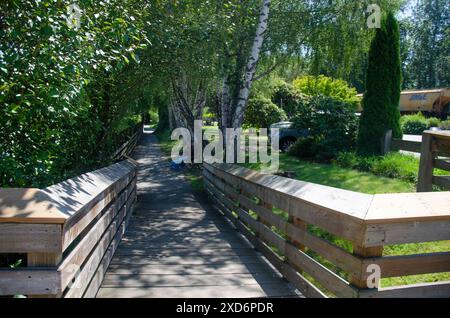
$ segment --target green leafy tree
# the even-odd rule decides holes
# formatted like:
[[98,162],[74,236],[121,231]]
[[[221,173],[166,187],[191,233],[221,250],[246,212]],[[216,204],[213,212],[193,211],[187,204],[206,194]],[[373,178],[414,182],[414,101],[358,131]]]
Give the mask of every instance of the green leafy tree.
[[406,85],[407,88],[413,88],[418,89],[450,86],[450,25],[449,21],[450,11],[450,7],[447,0],[419,0],[413,2],[412,10],[413,14],[402,23],[405,25],[404,31],[405,33],[404,37],[409,45],[404,61],[404,67],[405,71],[408,75]]
[[386,66],[390,73],[388,90],[389,94],[388,114],[389,118],[389,129],[392,129],[394,138],[402,138],[402,132],[400,122],[401,115],[399,109],[401,89],[402,79],[402,74],[400,52],[400,36],[399,25],[393,13],[389,12],[386,18],[387,50],[388,58]]
[[288,119],[293,118],[300,110],[300,109],[304,108],[304,104],[309,102],[309,97],[301,93],[292,85],[283,81],[279,81],[275,86],[273,90],[271,98],[272,102],[285,111]]
[[349,86],[348,83],[343,80],[339,79],[335,79],[322,75],[316,76],[303,76],[298,78],[293,81],[293,86],[302,93],[311,96],[323,95],[324,96],[333,98],[351,104],[356,108],[360,101],[356,89]]
[[103,163],[100,158],[112,144],[117,133],[110,129],[113,122],[139,113],[136,100],[128,98],[126,103],[122,103],[114,92],[123,91],[122,80],[131,69],[139,50],[143,48],[144,36],[141,23],[142,7],[131,1],[114,0],[105,2],[87,0],[79,3],[82,11],[78,27],[71,26],[66,19],[67,8],[62,2],[54,0],[38,1],[1,1],[0,6],[0,87],[0,182],[1,186],[33,186],[42,187],[79,173],[85,169],[91,169]]
[[392,129],[394,137],[401,137],[399,105],[401,75],[399,45],[399,36],[398,25],[392,13],[388,13],[387,17],[383,18],[381,28],[377,30],[370,49],[366,85],[367,89],[363,101],[363,112],[360,121],[358,143],[358,150],[361,154],[368,155],[380,154],[381,150],[381,141],[387,130]]

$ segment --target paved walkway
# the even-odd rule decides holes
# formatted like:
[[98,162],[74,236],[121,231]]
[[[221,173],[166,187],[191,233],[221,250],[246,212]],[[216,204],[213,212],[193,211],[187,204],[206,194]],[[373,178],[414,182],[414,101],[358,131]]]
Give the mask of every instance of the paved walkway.
[[180,297],[184,298],[207,297],[298,297],[295,292],[251,245],[232,228],[221,215],[199,196],[193,192],[190,184],[181,174],[170,170],[169,164],[160,151],[155,137],[145,133],[133,156],[140,164],[138,179],[138,202],[125,236],[117,250],[98,293],[96,297]]

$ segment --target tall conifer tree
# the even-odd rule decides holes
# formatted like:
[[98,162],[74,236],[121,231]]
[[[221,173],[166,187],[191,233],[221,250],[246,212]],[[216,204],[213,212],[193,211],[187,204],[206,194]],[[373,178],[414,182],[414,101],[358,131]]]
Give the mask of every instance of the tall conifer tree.
[[360,124],[358,142],[358,150],[360,154],[367,155],[376,155],[381,153],[381,142],[384,135],[388,130],[393,130],[393,137],[401,137],[399,102],[400,96],[401,74],[399,46],[399,31],[398,24],[393,14],[389,13],[382,21],[381,28],[377,29],[374,39],[373,39],[369,53],[369,59],[366,82],[366,90],[363,101],[363,113],[361,117]]

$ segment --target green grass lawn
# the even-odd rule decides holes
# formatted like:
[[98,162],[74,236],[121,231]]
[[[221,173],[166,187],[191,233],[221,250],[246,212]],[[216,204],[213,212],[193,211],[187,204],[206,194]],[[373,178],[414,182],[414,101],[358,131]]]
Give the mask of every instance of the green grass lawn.
[[[295,171],[295,178],[300,180],[348,190],[370,194],[383,193],[394,193],[415,192],[415,184],[401,179],[381,177],[369,172],[363,172],[349,168],[344,168],[335,164],[321,164],[301,160],[286,154],[280,154],[280,171]],[[383,256],[403,255],[450,251],[450,241],[384,246]],[[381,283],[383,287],[450,280],[450,272],[442,273],[408,276],[382,279]],[[330,241],[351,253],[353,244],[345,240],[334,236],[314,226],[309,226],[309,231],[320,237]],[[199,191],[203,190],[203,183],[200,169],[190,169],[186,171],[186,176],[195,190]],[[309,255],[347,280],[348,276],[333,264],[312,251],[308,250]],[[175,142],[171,141],[168,133],[158,135],[163,152],[169,154]],[[245,167],[256,170],[263,168],[268,165],[245,163]],[[287,212],[274,208],[273,212],[287,219]],[[213,126],[206,129],[217,129]],[[410,170],[415,168],[410,166]],[[281,235],[285,235],[277,231]]]
[[[343,189],[370,194],[415,192],[415,184],[410,182],[398,179],[382,177],[373,174],[369,172],[361,172],[353,169],[343,168],[334,164],[321,164],[300,160],[285,154],[280,154],[280,171],[294,171],[296,179]],[[385,246],[383,253],[384,256],[402,255],[450,251],[450,241],[442,241],[438,242],[433,242]],[[383,287],[423,283],[427,283],[450,280],[450,272],[440,273],[388,278],[381,279],[381,286]],[[309,231],[320,237],[330,241],[349,252],[352,252],[352,244],[345,240],[334,236],[314,226],[309,226]],[[348,276],[333,264],[314,252],[309,250],[308,254],[315,259],[347,280]],[[243,165],[251,169],[257,170],[263,167],[260,163],[256,164],[247,164]],[[274,209],[274,212],[287,219],[287,213],[280,210]],[[415,167],[409,167],[411,171]]]
[[[343,168],[333,164],[320,164],[307,161],[303,161],[286,154],[280,154],[280,171],[294,171],[296,179],[304,181],[328,186],[370,194],[381,193],[391,193],[414,192],[416,187],[411,183],[403,180],[380,177],[368,172],[362,172],[347,168]],[[265,166],[261,164],[247,164],[243,165],[251,169],[258,170]]]

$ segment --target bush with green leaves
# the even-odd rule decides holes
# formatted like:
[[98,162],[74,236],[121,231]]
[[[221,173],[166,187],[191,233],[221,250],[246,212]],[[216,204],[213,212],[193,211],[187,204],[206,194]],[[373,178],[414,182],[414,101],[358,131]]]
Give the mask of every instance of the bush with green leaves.
[[[349,151],[355,147],[357,134],[358,119],[354,112],[354,105],[328,97],[320,96],[312,97],[308,106],[293,119],[294,127],[298,129],[308,129],[309,133],[309,137],[304,140],[300,140],[296,146],[296,155],[300,157],[313,157],[321,161],[327,161],[334,158],[342,151]],[[305,146],[303,153],[301,145]]]
[[203,120],[206,121],[207,125],[212,125],[213,123],[216,119],[216,115],[211,112],[205,112],[203,116]]
[[53,0],[35,1],[1,1],[0,66],[0,187],[43,187],[79,173],[85,169],[90,170],[103,163],[101,156],[107,152],[122,132],[110,129],[113,124],[140,113],[129,93],[125,102],[116,98],[118,92],[125,91],[119,82],[125,79],[139,49],[143,48],[143,32],[138,18],[143,12],[129,1],[114,0],[103,2],[89,0],[79,2],[82,13],[79,29],[72,26],[66,22],[67,4]]
[[439,127],[441,123],[441,120],[439,118],[433,117],[429,117],[431,118],[427,118],[427,128],[435,127]]
[[420,135],[426,130],[432,127],[440,127],[441,122],[438,118],[430,117],[432,118],[427,118],[420,112],[416,114],[402,116],[400,121],[403,133],[405,134]]
[[334,98],[334,99],[342,101],[351,105],[356,109],[360,103],[361,99],[357,96],[357,92],[355,88],[349,86],[349,85],[346,81],[339,79],[335,79],[322,75],[316,76],[303,76],[298,78],[293,81],[293,86],[301,93],[311,96],[316,96],[321,95]]
[[427,131],[427,125],[426,121],[411,120],[407,120],[402,126],[402,129],[404,134],[418,135],[422,135],[422,134],[426,129]]
[[441,129],[446,130],[450,130],[450,120],[444,120],[446,121],[442,121],[439,126]]
[[154,124],[158,123],[159,117],[157,111],[153,110],[150,110],[148,113],[148,120],[150,125],[156,125]]
[[257,128],[269,128],[272,124],[288,119],[284,111],[276,105],[269,99],[264,97],[259,96],[250,99],[248,106],[245,113],[244,120],[244,126],[248,127]]
[[315,145],[315,139],[311,137],[306,137],[304,138],[300,138],[288,149],[288,153],[290,156],[294,156],[299,158],[308,159],[315,159],[316,152]]
[[300,110],[305,108],[308,103],[309,103],[310,97],[306,95],[301,93],[292,85],[283,81],[278,81],[280,82],[276,83],[273,89],[271,98],[272,102],[285,111],[286,114],[289,119],[293,118]]

